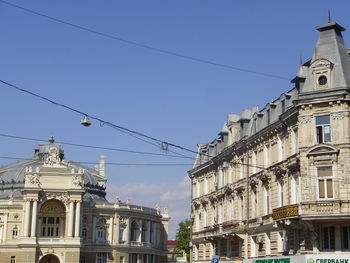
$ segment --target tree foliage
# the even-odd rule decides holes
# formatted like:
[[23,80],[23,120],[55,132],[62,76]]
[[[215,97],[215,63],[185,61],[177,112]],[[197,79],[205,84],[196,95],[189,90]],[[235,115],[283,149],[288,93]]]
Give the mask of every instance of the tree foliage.
[[191,228],[191,221],[189,220],[184,220],[186,221],[181,221],[179,224],[176,236],[177,244],[175,250],[176,248],[177,252],[185,252],[186,254],[187,260],[189,263],[190,255],[190,248]]

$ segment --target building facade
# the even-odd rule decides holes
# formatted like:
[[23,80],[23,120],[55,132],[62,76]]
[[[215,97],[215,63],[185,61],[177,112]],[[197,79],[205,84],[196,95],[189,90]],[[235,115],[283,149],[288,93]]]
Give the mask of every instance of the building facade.
[[192,184],[192,261],[197,262],[208,262],[214,257],[219,257],[221,261],[238,262],[346,262],[350,261],[350,73],[349,50],[345,45],[342,34],[345,29],[336,23],[331,22],[316,28],[320,33],[312,59],[302,65],[296,77],[292,80],[293,88],[265,106],[261,111],[256,108],[245,110],[239,114],[230,115],[218,137],[209,143],[199,145],[197,158],[193,168],[189,172]]
[[34,158],[0,167],[0,262],[5,263],[78,263],[105,263],[109,262],[128,263],[165,263],[167,259],[167,251],[166,247],[169,217],[165,208],[162,212],[158,206],[156,209],[129,204],[129,202],[122,202],[118,199],[113,203],[106,201],[105,157],[101,156],[99,165],[92,169],[64,159],[63,149],[51,139],[49,144],[40,145],[35,149]]

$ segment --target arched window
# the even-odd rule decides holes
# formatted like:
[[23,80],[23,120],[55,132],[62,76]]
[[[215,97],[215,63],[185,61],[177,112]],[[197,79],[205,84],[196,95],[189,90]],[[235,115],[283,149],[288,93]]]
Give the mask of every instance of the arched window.
[[12,238],[14,238],[14,239],[18,238],[18,228],[16,225],[12,230]]
[[141,240],[142,242],[146,242],[146,234],[148,229],[147,227],[147,223],[145,221],[142,223],[142,227]]
[[40,233],[42,237],[63,237],[64,235],[65,208],[65,205],[61,202],[57,200],[53,199],[48,201],[43,204],[40,210],[40,216],[39,220],[41,220],[41,233]]
[[138,225],[136,221],[133,221],[131,225],[131,232],[130,241],[137,241],[137,239]]

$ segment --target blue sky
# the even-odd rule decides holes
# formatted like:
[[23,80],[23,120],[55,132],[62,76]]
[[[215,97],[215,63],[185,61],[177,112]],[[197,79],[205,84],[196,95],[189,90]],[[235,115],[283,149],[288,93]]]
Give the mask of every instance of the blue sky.
[[[293,87],[288,80],[266,77],[203,64],[137,47],[78,30],[8,6],[0,2],[0,31],[1,39],[0,58],[1,79],[122,126],[195,150],[197,143],[205,143],[215,138],[229,114],[257,105],[262,108],[266,103]],[[326,23],[328,9],[331,9],[332,19],[345,27],[350,28],[348,13],[350,5],[347,1],[181,1],[107,1],[85,0],[35,1],[7,0],[13,3],[64,20],[133,41],[171,51],[216,62],[293,79],[298,70],[300,54],[305,61],[311,57],[318,35],[315,26]],[[160,153],[159,149],[95,122],[91,127],[86,128],[80,125],[81,116],[0,85],[1,98],[0,109],[1,133],[45,139],[53,135],[58,140],[63,141]],[[171,216],[170,237],[174,237],[179,220],[189,217],[190,203],[190,185],[185,172],[192,166],[178,167],[163,167],[107,166],[109,198],[113,200],[117,196],[124,200],[129,197],[132,203],[153,206],[157,203],[168,207]],[[142,163],[192,163],[191,160],[166,157],[154,157],[64,146],[67,158],[78,161],[98,161],[99,154],[105,154],[107,162]],[[37,143],[0,137],[0,156],[30,157]],[[350,35],[346,31],[343,36],[348,44]],[[10,161],[0,159],[0,165]]]

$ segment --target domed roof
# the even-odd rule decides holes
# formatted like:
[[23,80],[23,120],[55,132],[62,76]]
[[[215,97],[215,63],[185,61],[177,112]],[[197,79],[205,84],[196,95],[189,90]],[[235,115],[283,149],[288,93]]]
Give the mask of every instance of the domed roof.
[[64,159],[64,151],[60,145],[56,144],[51,137],[49,144],[39,144],[35,149],[33,158],[22,160],[15,163],[0,167],[0,199],[6,199],[11,198],[18,199],[22,198],[21,190],[24,188],[25,173],[29,166],[34,171],[38,171],[49,162],[54,162],[55,160],[52,160],[52,156],[56,156],[56,160],[60,162],[65,164],[67,170],[82,171],[84,184],[83,187],[86,191],[84,199],[88,198],[89,202],[93,200],[106,202],[105,196],[106,194],[104,184],[100,183],[106,180],[99,173],[99,172],[89,167]]

